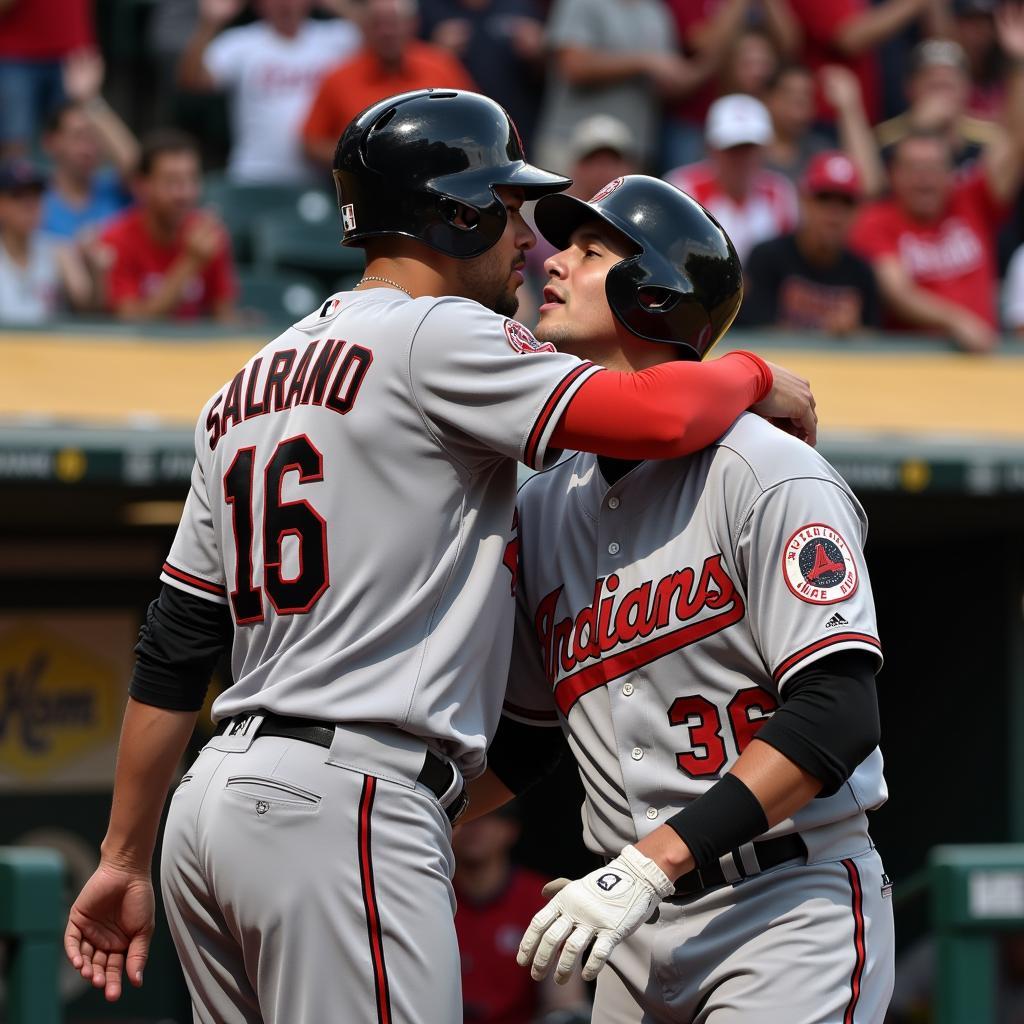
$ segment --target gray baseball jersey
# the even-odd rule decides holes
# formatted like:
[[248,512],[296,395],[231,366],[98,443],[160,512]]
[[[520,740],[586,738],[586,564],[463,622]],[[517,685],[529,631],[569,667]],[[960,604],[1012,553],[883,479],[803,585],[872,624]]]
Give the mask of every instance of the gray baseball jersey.
[[[609,488],[594,457],[582,453],[527,481],[518,500],[521,556],[516,639],[504,714],[527,721],[566,721],[586,790],[585,831],[593,851],[612,856],[707,790],[729,768],[774,708],[792,673],[834,650],[863,649],[881,657],[872,599],[862,549],[866,531],[865,513],[842,479],[813,449],[746,413],[716,444],[685,459],[643,463]],[[887,797],[877,748],[836,795],[812,803],[772,830],[772,835],[812,829],[879,806]]]
[[[792,674],[831,652],[855,649],[881,655],[863,550],[867,518],[843,480],[813,449],[747,413],[715,445],[684,459],[642,463],[609,487],[594,456],[579,454],[526,482],[519,498],[520,563],[516,634],[504,714],[521,722],[564,726],[585,788],[584,835],[590,850],[610,858],[657,827],[723,777],[774,709]],[[846,1010],[861,1001],[860,1021],[878,1021],[893,980],[891,903],[881,891],[881,866],[867,836],[865,812],[886,800],[881,754],[876,748],[835,796],[814,800],[768,833],[772,838],[799,831],[809,858],[795,882],[772,887],[769,871],[761,875],[751,843],[740,851],[748,881],[699,896],[678,912],[670,908],[617,947],[599,984],[595,1019],[603,1024],[704,1019],[851,1023]],[[829,951],[814,966],[803,1006],[779,979],[778,961],[795,949]],[[721,862],[726,881],[737,882],[744,876],[728,854]],[[816,895],[826,904],[845,893],[832,914],[802,903]]]
[[511,568],[502,563],[512,534],[517,459],[538,468],[549,461],[548,443],[560,415],[578,386],[599,368],[538,343],[524,327],[466,299],[410,298],[393,289],[339,293],[260,351],[205,405],[196,427],[196,465],[184,514],[161,577],[164,582],[212,601],[229,602],[236,624],[232,661],[234,684],[215,701],[214,718],[263,709],[286,715],[349,722],[384,722],[422,737],[458,762],[467,778],[482,770],[485,746],[497,723],[511,639]]
[[[513,529],[517,459],[539,468],[554,458],[547,448],[556,423],[575,389],[598,368],[540,344],[520,325],[467,300],[409,297],[390,288],[336,295],[252,358],[204,407],[196,431],[196,464],[184,514],[161,578],[169,585],[229,606],[235,622],[232,684],[214,704],[214,717],[234,720],[208,743],[170,801],[160,872],[169,920],[200,1024],[287,1024],[343,1018],[358,1024],[456,1024],[461,1014],[449,823],[442,805],[457,793],[457,779],[442,793],[424,782],[428,747],[452,758],[467,777],[479,772],[500,711],[512,633]],[[260,711],[335,722],[332,745],[262,733]]]

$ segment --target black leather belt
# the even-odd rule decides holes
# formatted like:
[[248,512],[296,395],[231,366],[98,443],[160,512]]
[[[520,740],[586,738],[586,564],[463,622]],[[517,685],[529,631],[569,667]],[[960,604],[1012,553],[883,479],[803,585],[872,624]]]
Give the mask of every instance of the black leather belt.
[[[443,799],[448,796],[458,775],[453,763],[443,759],[428,748],[423,766],[416,780],[432,791],[441,803],[450,822],[454,824],[468,805],[468,796],[464,784],[446,806]],[[255,712],[264,716],[257,735],[290,738],[312,743],[328,749],[332,746],[335,734],[335,726],[321,720],[300,718],[260,712]],[[249,715],[240,715],[233,719],[222,719],[217,725],[214,735],[221,735],[229,731],[233,723],[243,723]]]
[[[750,874],[744,866],[738,851],[733,850],[731,854],[739,878],[727,879],[719,861],[689,872],[678,879],[675,888],[675,896],[687,896],[743,879]],[[808,857],[806,845],[800,836],[794,834],[753,842],[753,848],[761,872],[791,860]]]

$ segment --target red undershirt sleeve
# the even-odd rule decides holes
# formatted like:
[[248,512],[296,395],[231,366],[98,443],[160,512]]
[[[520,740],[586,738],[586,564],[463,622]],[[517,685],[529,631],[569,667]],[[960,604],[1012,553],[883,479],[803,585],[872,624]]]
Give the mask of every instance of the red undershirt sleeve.
[[771,369],[757,356],[748,352],[735,352],[706,363],[677,361],[661,364],[636,373],[607,371],[595,373],[578,388],[555,428],[550,446],[570,450],[587,451],[622,459],[674,458],[700,450],[719,438],[741,413],[767,396],[773,385]]

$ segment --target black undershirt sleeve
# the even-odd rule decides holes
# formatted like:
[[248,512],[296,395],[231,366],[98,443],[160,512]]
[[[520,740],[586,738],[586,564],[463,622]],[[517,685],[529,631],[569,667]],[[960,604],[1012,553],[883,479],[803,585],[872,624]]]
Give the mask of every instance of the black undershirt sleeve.
[[503,716],[500,721],[495,737],[488,751],[488,766],[498,778],[517,797],[554,772],[566,751],[567,745],[561,728],[527,725]]
[[823,784],[818,797],[827,797],[836,793],[880,741],[880,726],[874,674],[877,664],[875,657],[863,651],[844,651],[825,656],[794,675],[784,688],[781,706],[756,734],[758,739],[772,746]]
[[211,602],[165,584],[156,600],[150,604],[135,647],[136,661],[129,687],[130,696],[139,702],[171,710],[194,711],[202,707],[212,673],[222,653],[230,649],[233,637],[233,624],[227,605]]

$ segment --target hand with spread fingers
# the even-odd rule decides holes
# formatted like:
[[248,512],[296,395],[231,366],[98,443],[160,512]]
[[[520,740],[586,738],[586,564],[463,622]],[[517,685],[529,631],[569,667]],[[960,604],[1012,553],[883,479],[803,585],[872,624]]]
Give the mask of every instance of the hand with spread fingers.
[[592,941],[593,947],[582,970],[583,979],[589,981],[595,978],[618,943],[648,919],[659,901],[674,891],[674,885],[657,865],[633,846],[628,844],[617,857],[606,866],[574,881],[559,878],[544,887],[543,896],[553,898],[534,917],[521,942],[517,957],[520,966],[531,966],[531,975],[536,981],[545,977],[556,955],[555,982],[565,983],[582,953]]

